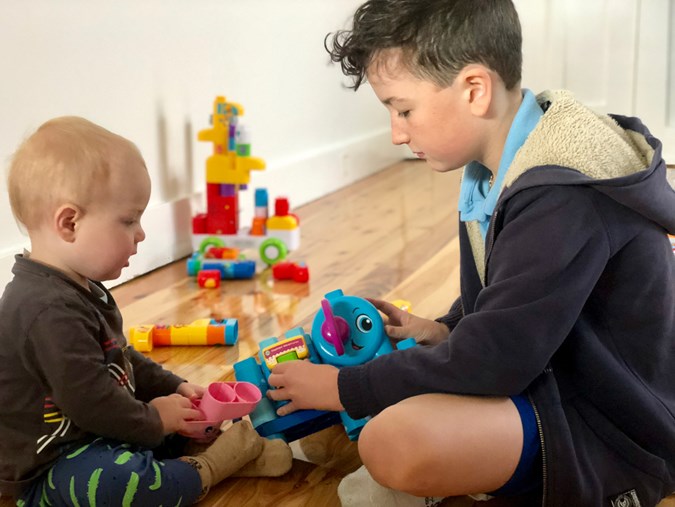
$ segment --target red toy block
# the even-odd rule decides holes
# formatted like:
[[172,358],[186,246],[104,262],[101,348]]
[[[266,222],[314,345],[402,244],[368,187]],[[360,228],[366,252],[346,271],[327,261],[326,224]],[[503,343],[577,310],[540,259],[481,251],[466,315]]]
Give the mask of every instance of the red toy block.
[[275,280],[292,280],[299,283],[307,283],[309,280],[309,271],[307,265],[303,262],[298,263],[288,262],[281,262],[272,266],[272,274]]
[[193,217],[192,224],[193,234],[203,234],[207,232],[207,222],[208,218],[205,213],[200,213]]
[[275,216],[285,216],[289,214],[289,210],[290,208],[288,199],[284,197],[278,197],[275,201]]
[[219,270],[211,269],[206,269],[198,271],[197,281],[198,279],[198,285],[203,288],[219,288],[221,280],[221,275]]

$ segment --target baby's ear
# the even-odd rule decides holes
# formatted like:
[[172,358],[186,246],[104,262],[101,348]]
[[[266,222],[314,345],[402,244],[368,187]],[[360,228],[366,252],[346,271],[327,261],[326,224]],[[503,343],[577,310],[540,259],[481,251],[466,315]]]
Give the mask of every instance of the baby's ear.
[[72,242],[75,240],[77,229],[77,221],[82,217],[82,213],[79,207],[72,204],[68,203],[59,207],[54,214],[53,223],[56,231],[60,238],[67,242]]

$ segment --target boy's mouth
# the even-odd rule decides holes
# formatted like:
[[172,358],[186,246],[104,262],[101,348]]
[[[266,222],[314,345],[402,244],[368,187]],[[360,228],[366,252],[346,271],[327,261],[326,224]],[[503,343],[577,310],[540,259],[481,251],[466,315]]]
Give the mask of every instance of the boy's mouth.
[[414,155],[420,159],[425,159],[426,157],[425,153],[423,152],[414,152]]

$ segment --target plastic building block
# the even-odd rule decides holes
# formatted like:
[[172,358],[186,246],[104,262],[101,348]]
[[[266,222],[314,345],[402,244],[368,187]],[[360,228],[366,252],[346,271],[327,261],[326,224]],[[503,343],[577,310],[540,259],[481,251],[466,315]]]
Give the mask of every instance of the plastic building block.
[[213,259],[238,259],[240,255],[240,251],[238,248],[218,247],[214,246],[207,249],[204,253],[204,258]]
[[187,421],[187,430],[179,432],[184,436],[192,438],[205,438],[217,431],[225,420],[238,419],[250,413],[261,399],[261,392],[256,386],[247,382],[215,382],[208,386],[202,398],[193,402],[193,407],[201,412],[205,416],[203,420]]
[[[275,402],[264,396],[269,388],[268,379],[272,370],[281,362],[304,359],[316,363],[330,364],[339,367],[363,364],[377,356],[391,352],[393,348],[384,331],[384,324],[378,310],[367,300],[354,296],[345,296],[341,290],[335,290],[325,295],[321,309],[313,319],[311,336],[300,327],[289,330],[280,338],[272,337],[261,342],[258,359],[252,357],[234,364],[235,375],[238,380],[244,380],[257,385],[263,394],[261,401],[250,415],[251,422],[261,436],[282,438],[289,442],[328,427],[341,421],[349,438],[355,441],[368,418],[354,420],[344,412],[339,413],[311,410],[301,410],[282,417],[275,413],[284,402]],[[410,338],[397,343],[397,348],[404,349],[415,345],[414,339]]]
[[390,302],[392,304],[400,309],[410,313],[412,312],[412,305],[410,301],[405,300],[401,299],[398,299]]
[[187,261],[187,272],[189,276],[198,276],[203,270],[216,271],[220,274],[220,279],[249,279],[255,276],[256,264],[254,260],[234,260],[228,259],[206,258],[199,252],[195,252]]
[[250,235],[259,236],[264,236],[266,232],[266,218],[258,217],[253,217],[251,227],[249,233]]
[[171,325],[143,325],[130,328],[129,333],[129,344],[135,347],[137,351],[146,352],[152,351],[154,346],[199,345],[234,345],[238,338],[238,320],[232,318],[223,320],[211,319],[200,319],[186,325],[181,324]]
[[272,266],[272,272],[274,280],[292,280],[299,283],[307,283],[309,280],[309,270],[307,266],[304,262],[295,263],[291,262],[280,262]]
[[219,288],[221,279],[221,274],[220,270],[208,269],[203,269],[198,272],[197,278],[199,286],[203,288]]

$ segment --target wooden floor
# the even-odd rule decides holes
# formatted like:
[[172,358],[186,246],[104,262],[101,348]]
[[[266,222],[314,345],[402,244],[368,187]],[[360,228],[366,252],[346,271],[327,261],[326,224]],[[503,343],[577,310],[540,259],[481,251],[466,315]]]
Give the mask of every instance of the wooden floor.
[[[290,259],[308,263],[311,277],[309,285],[273,281],[268,272],[261,273],[253,280],[225,281],[220,289],[200,289],[195,280],[186,276],[185,261],[180,261],[118,287],[112,291],[122,311],[126,327],[147,323],[188,323],[199,318],[239,318],[239,342],[233,347],[187,347],[157,348],[148,355],[156,361],[192,382],[203,384],[233,378],[233,364],[256,353],[259,341],[300,325],[309,327],[325,293],[338,288],[349,294],[411,301],[416,314],[433,318],[443,313],[459,293],[457,214],[459,173],[437,174],[420,161],[405,161],[294,211],[301,220],[302,244],[299,250],[291,253]],[[336,488],[343,476],[361,466],[355,445],[349,441],[339,425],[293,444],[295,456],[307,456],[320,466],[296,458],[291,472],[280,479],[228,479],[212,490],[201,506],[232,506],[327,507],[340,506]],[[469,498],[446,499],[445,506],[466,507],[475,504]],[[139,248],[152,248],[152,238],[148,238]],[[476,506],[497,507],[498,503],[491,501]],[[675,500],[659,507],[675,507]]]

